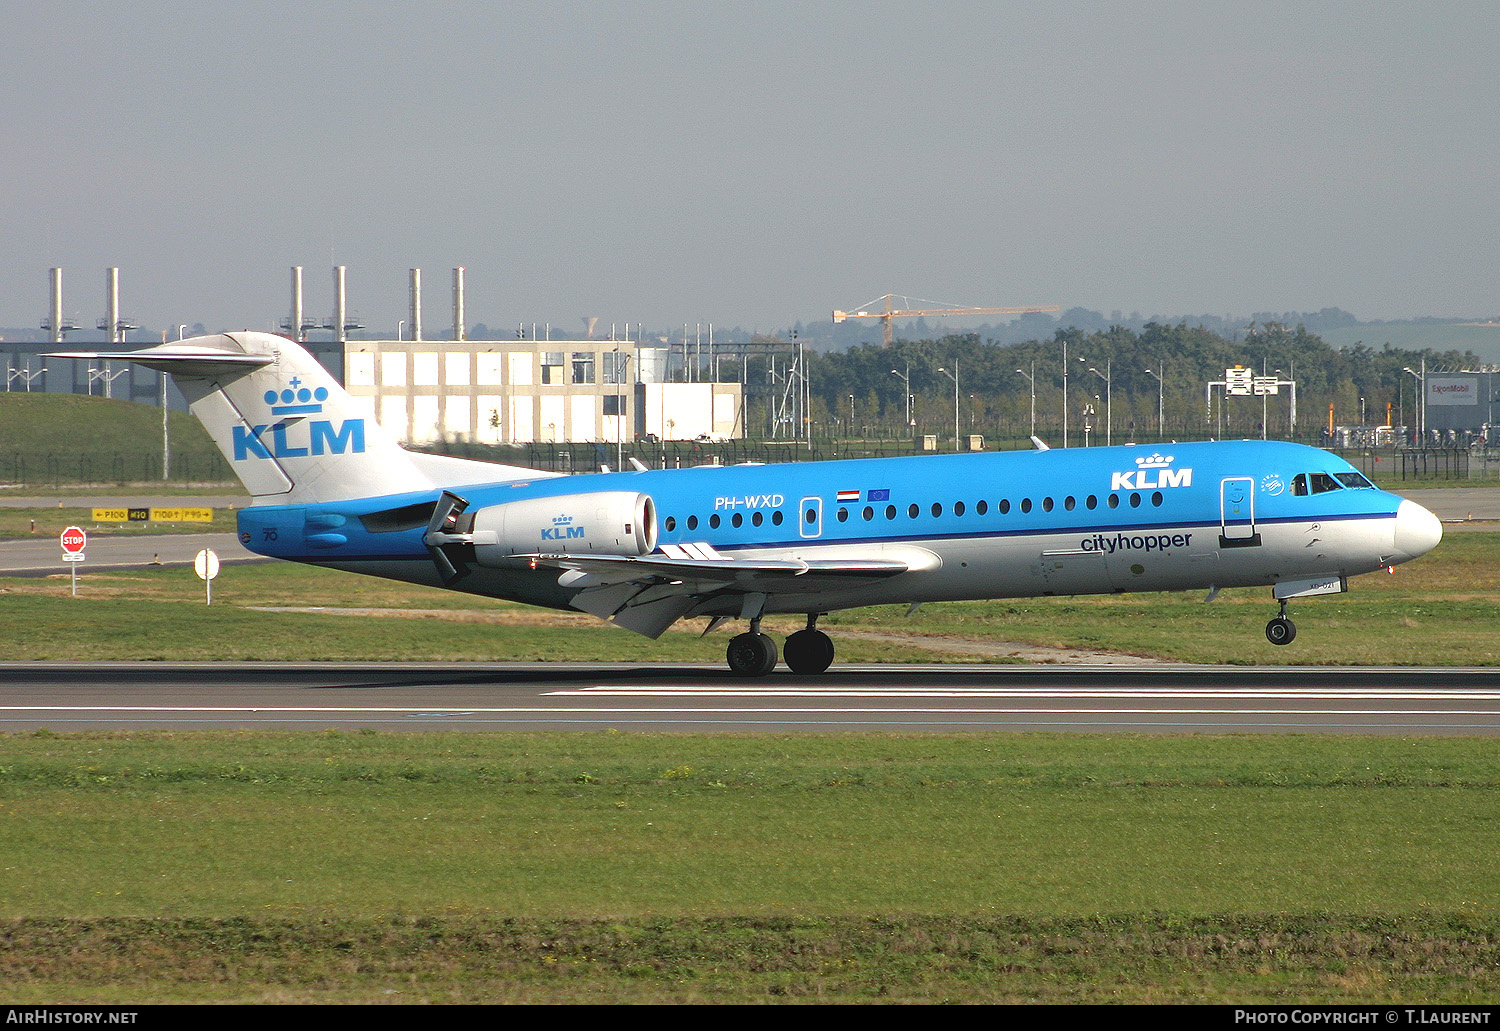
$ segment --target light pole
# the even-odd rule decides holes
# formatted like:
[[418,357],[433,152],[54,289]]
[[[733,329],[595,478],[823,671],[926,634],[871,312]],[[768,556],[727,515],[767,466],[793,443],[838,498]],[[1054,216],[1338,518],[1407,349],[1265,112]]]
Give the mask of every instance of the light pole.
[[1425,413],[1426,403],[1425,380],[1425,356],[1422,362],[1420,374],[1408,367],[1403,367],[1403,371],[1413,376],[1418,382],[1420,391],[1416,407],[1416,412],[1419,425],[1419,432],[1424,448],[1426,444],[1426,424]]
[[623,471],[623,438],[625,433],[626,421],[623,387],[626,381],[630,355],[623,352],[620,347],[616,347],[610,352],[616,355],[613,370],[617,385],[616,402],[617,463],[616,471]]
[[1089,370],[1104,381],[1106,385],[1107,446],[1112,444],[1112,359],[1108,359],[1106,365],[1106,372],[1101,373],[1095,367],[1090,367]]
[[1061,340],[1062,350],[1062,420],[1063,434],[1062,445],[1065,449],[1068,445],[1068,372],[1067,343],[1065,335]]
[[9,392],[11,382],[17,379],[24,380],[26,387],[26,392],[31,392],[31,385],[34,380],[48,371],[45,367],[33,372],[30,367],[30,361],[28,357],[24,370],[17,368],[8,365],[7,372],[6,391]]
[[949,377],[954,382],[954,416],[955,452],[959,451],[960,425],[960,406],[958,370],[958,363],[956,358],[953,363],[956,368],[951,372],[941,366],[938,371]]
[[1164,380],[1163,375],[1156,371],[1147,368],[1145,372],[1158,380],[1159,386],[1158,423],[1158,434],[1159,440],[1164,438]]
[[912,397],[910,383],[910,366],[908,362],[905,373],[892,369],[891,374],[901,379],[904,385],[906,422],[909,433],[914,433],[914,422],[912,418]]
[[1030,435],[1035,438],[1036,432],[1035,414],[1036,398],[1035,371],[1035,362],[1033,359],[1030,372],[1020,369],[1014,371],[1026,378],[1030,386]]

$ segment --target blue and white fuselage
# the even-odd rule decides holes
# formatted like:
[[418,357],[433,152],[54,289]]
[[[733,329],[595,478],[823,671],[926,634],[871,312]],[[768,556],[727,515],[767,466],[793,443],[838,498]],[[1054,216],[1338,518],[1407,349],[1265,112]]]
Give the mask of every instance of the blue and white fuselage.
[[[776,652],[758,628],[765,613],[806,613],[810,626],[787,640],[786,659],[793,668],[820,672],[832,658],[832,645],[813,624],[820,613],[868,605],[966,599],[1270,586],[1283,608],[1266,632],[1278,644],[1295,634],[1284,613],[1286,598],[1342,591],[1349,577],[1414,559],[1434,547],[1442,534],[1436,517],[1411,501],[1376,488],[1347,462],[1325,451],[1289,443],[1248,441],[920,456],[884,459],[550,476],[525,470],[414,455],[395,446],[373,421],[355,417],[347,396],[292,342],[262,334],[231,334],[133,354],[135,359],[172,372],[256,499],[238,518],[244,546],[264,555],[555,608],[582,609],[654,638],[679,619],[701,616],[750,619],[752,630],[730,642],[729,661],[739,673],[768,672]],[[316,401],[298,412],[292,378]]]

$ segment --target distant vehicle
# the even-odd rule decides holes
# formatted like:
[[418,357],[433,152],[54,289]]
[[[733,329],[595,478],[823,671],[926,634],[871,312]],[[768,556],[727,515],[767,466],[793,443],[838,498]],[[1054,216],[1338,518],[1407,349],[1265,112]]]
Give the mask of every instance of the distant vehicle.
[[710,433],[707,432],[698,434],[695,438],[695,442],[706,443],[720,443],[729,441],[731,439],[728,435],[720,433]]
[[950,600],[1270,586],[1281,611],[1265,628],[1270,642],[1285,646],[1296,634],[1286,612],[1287,599],[1344,592],[1348,577],[1415,559],[1439,544],[1438,518],[1417,504],[1377,488],[1346,461],[1310,446],[1256,440],[1070,449],[978,453],[767,465],[625,471],[569,476],[406,451],[365,414],[303,347],[277,335],[246,332],[200,337],[132,352],[67,352],[57,358],[131,360],[171,375],[254,499],[237,517],[240,541],[258,554],[560,609],[584,610],[654,639],[680,619],[747,620],[750,630],[729,640],[725,658],[734,673],[759,677],[775,668],[779,650],[760,625],[768,613],[805,613],[808,625],[785,640],[784,659],[799,674],[823,673],[834,659],[834,644],[815,624],[823,613],[861,606]]

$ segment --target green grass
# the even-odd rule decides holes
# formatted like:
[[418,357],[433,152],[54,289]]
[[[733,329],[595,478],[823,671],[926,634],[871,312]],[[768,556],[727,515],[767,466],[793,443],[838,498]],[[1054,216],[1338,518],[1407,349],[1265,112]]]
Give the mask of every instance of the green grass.
[[[120,484],[161,480],[162,440],[161,408],[119,400],[67,394],[0,392],[0,483],[50,489],[77,483]],[[233,479],[216,446],[196,418],[185,412],[172,412],[169,417],[169,435],[172,458],[171,472],[174,484],[190,481]]]
[[1500,804],[1500,763],[1487,741],[1460,739],[1067,736],[1063,735],[797,736],[158,733],[50,735],[0,737],[0,932],[8,1001],[651,1001],[817,999],[845,1001],[1489,1001],[1500,987],[1500,870],[1492,861]]
[[[214,605],[205,607],[203,586],[187,568],[82,574],[78,598],[70,597],[68,578],[0,580],[0,606],[10,624],[30,628],[10,642],[6,656],[13,660],[181,659],[186,660],[546,660],[565,653],[582,661],[721,661],[728,630],[700,640],[702,623],[681,624],[656,643],[578,613],[560,613],[289,563],[226,566],[214,585]],[[1265,589],[1230,590],[1208,604],[1200,592],[933,604],[908,619],[901,605],[833,613],[821,622],[837,640],[840,661],[1006,661],[1013,644],[1117,652],[1184,662],[1248,664],[1489,665],[1500,663],[1500,533],[1452,533],[1434,554],[1386,573],[1354,578],[1350,594],[1292,602],[1299,635],[1290,647],[1271,646],[1262,629],[1276,608]],[[409,611],[402,619],[358,614],[264,611],[288,606]],[[777,635],[797,629],[800,619],[767,620]]]

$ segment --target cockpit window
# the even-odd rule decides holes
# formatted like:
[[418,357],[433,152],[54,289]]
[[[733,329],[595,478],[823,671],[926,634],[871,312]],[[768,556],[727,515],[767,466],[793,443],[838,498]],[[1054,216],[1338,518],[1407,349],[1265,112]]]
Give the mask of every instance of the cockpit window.
[[1374,484],[1358,471],[1335,473],[1336,478],[1346,487],[1355,488],[1374,489]]
[[1292,479],[1291,494],[1295,496],[1303,496],[1328,492],[1343,489],[1344,483],[1339,482],[1344,476],[1353,475],[1361,481],[1357,486],[1370,486],[1359,473],[1339,474],[1340,480],[1327,473],[1316,472],[1298,474]]

